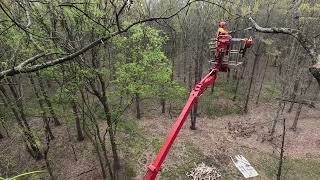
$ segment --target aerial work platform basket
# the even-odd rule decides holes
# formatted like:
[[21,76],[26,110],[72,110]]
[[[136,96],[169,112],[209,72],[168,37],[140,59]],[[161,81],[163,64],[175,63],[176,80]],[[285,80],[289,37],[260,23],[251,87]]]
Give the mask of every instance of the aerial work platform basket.
[[[233,38],[229,35],[228,35],[218,39],[217,38],[213,39],[209,42],[209,46],[214,55],[214,59],[210,59],[209,63],[212,65],[218,63],[217,61],[222,60],[222,64],[224,64],[231,68],[234,67],[234,68],[239,66],[243,64],[243,58],[246,52],[246,49],[250,47],[252,44],[252,38]],[[221,57],[216,57],[219,56]]]

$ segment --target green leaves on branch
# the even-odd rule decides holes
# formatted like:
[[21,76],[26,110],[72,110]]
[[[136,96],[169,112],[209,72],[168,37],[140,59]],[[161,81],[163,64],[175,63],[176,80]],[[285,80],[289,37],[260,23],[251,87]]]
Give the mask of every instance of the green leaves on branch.
[[[165,36],[161,36],[160,31],[151,27],[139,25],[132,28],[126,37],[120,36],[113,39],[113,44],[118,47],[115,49],[123,49],[114,56],[117,58],[116,62],[118,62],[116,66],[116,78],[114,82],[118,88],[120,94],[128,93],[141,95],[145,97],[159,97],[163,98],[167,97],[179,87],[176,83],[172,81],[172,65],[162,50],[163,46],[167,39]],[[125,47],[126,51],[123,51]]]

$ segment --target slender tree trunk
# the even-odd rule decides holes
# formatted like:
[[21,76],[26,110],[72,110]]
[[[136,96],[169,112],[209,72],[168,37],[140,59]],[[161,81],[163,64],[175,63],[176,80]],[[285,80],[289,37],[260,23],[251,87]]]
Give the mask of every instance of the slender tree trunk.
[[273,136],[275,132],[277,123],[278,123],[279,117],[283,112],[283,111],[285,107],[286,103],[284,102],[279,101],[277,112],[275,118],[273,120],[272,127],[270,131],[270,136],[272,141],[273,137]]
[[48,117],[46,113],[46,111],[44,107],[44,103],[42,97],[40,97],[39,93],[33,78],[31,74],[29,77],[31,83],[33,87],[34,92],[38,101],[40,108],[42,119],[45,125],[45,131],[50,135],[48,136],[52,139],[54,139],[54,136],[51,130]]
[[[19,97],[16,89],[12,84],[12,82],[8,82],[9,88],[12,95],[14,99],[13,99],[15,103],[15,104],[17,107],[18,112],[20,116],[20,121],[21,119],[23,124],[30,132],[30,127],[25,114],[23,105],[22,101],[22,97]],[[6,96],[8,95],[3,90],[3,95]],[[11,100],[7,99],[8,102],[11,102]]]
[[55,127],[56,126],[62,125],[61,124],[56,115],[53,108],[51,101],[50,101],[44,86],[43,80],[41,78],[39,72],[36,72],[36,76],[37,76],[40,89],[40,91],[41,91],[44,98],[44,100],[46,103],[48,107],[50,113],[53,119],[54,123]]
[[296,113],[295,118],[293,122],[292,127],[290,129],[294,131],[298,130],[297,129],[297,126],[301,111],[302,111],[302,107],[303,107],[302,103],[299,103]]
[[[300,116],[301,110],[302,112],[303,104],[301,103],[299,103],[298,108],[296,112],[295,118],[292,126],[290,129],[293,129],[291,130],[296,131],[298,122]],[[305,95],[310,86],[312,82],[312,77],[309,77],[308,81],[304,88],[301,88],[301,91],[300,96],[304,95],[304,93]]]
[[136,93],[135,96],[136,111],[136,117],[137,119],[141,119],[141,115],[140,104],[140,97],[138,93]]
[[[80,89],[81,96],[83,104],[83,107],[87,107],[89,114],[91,114],[90,119],[91,119],[95,129],[93,134],[88,131],[90,131],[88,127],[86,128],[85,124],[86,124],[84,120],[83,123],[83,129],[87,136],[93,144],[94,147],[97,153],[97,156],[100,164],[102,176],[103,176],[103,180],[107,178],[106,174],[105,167],[106,166],[108,167],[110,177],[112,180],[114,179],[114,175],[111,166],[111,164],[107,156],[107,152],[105,146],[105,139],[100,137],[100,129],[94,116],[92,116],[92,112],[88,104],[83,91]],[[103,152],[103,154],[105,161],[103,161],[103,159],[101,154],[100,145]],[[107,117],[107,124],[109,124],[110,123]],[[93,138],[92,139],[92,134],[95,137]],[[107,164],[105,166],[104,162],[105,162]],[[99,98],[100,102],[102,99]],[[113,132],[111,129],[111,133]],[[109,132],[110,134],[110,131],[106,131]],[[99,139],[99,143],[98,141]]]
[[[198,105],[198,101],[196,101],[192,108],[191,119],[191,124],[190,129],[192,130],[196,130],[196,121],[197,115]],[[199,79],[199,55],[197,58],[196,56],[195,63],[194,80],[194,84],[198,83]],[[200,49],[198,48],[197,48],[198,50]]]
[[267,60],[264,71],[262,77],[261,83],[259,89],[256,101],[256,104],[260,103],[259,102],[260,96],[262,89],[265,77],[266,72],[268,67],[268,62],[270,61]]
[[166,100],[163,98],[161,98],[161,110],[162,114],[164,114],[166,110],[165,107],[166,109]]
[[[22,102],[21,103],[22,100],[18,95],[15,88],[13,86],[11,82],[8,82],[12,94],[14,98],[14,101],[17,107],[18,111],[12,106],[14,105],[10,105],[10,107],[13,113],[14,114],[19,126],[23,133],[24,137],[24,139],[27,150],[34,159],[39,160],[43,158],[43,156],[39,148],[31,131],[31,129],[26,119]],[[11,102],[3,86],[0,86],[0,90],[4,96],[3,101],[5,97],[6,99],[7,102]]]
[[[118,170],[116,169],[114,169],[114,174],[111,167],[111,164],[108,157],[107,152],[105,141],[105,140],[102,139],[99,134],[100,134],[100,132],[97,136],[99,141],[100,142],[103,153],[104,158],[109,171],[109,174],[112,180],[118,179],[117,178]],[[95,127],[98,129],[99,129],[99,127]]]
[[[104,165],[102,156],[100,151],[99,144],[97,142],[96,136],[98,135],[95,135],[95,141],[93,142],[95,149],[97,153],[98,158],[101,169],[101,171],[103,179],[106,179],[107,177],[105,169],[105,165]],[[113,177],[113,176],[114,175],[110,176]]]
[[259,54],[261,43],[258,43],[257,48],[256,50],[257,54],[255,54],[254,62],[253,65],[250,78],[248,93],[247,94],[244,108],[244,112],[247,113],[248,111],[248,107],[251,91],[254,79],[255,74],[256,66],[258,62],[260,57],[260,52]]
[[72,138],[70,133],[70,129],[67,125],[66,127],[66,131],[68,135],[68,140],[70,143],[71,148],[74,156],[75,161],[78,161],[77,154],[76,154],[74,146],[72,142]]
[[[7,126],[6,128],[6,123],[3,121],[5,120],[0,118],[0,121],[1,125],[3,128],[5,132],[7,137],[11,137],[10,136]],[[6,108],[7,107],[9,106],[5,103],[7,102],[3,102]],[[0,94],[1,97],[2,95],[3,94]],[[0,100],[1,99],[3,98],[0,98]]]
[[84,139],[84,137],[81,126],[81,121],[79,116],[76,102],[73,100],[72,99],[71,104],[73,113],[75,120],[76,127],[77,133],[77,140],[79,141],[83,141]]
[[[297,72],[299,73],[295,73],[295,79],[294,84],[293,91],[290,97],[292,101],[295,101],[298,91],[300,82],[300,78],[301,74],[299,69],[302,61],[302,59],[300,59],[298,63],[298,69],[294,68],[294,70],[292,70]],[[292,102],[289,107],[288,111],[286,112],[291,113],[292,109],[293,109],[294,103]]]
[[198,107],[198,102],[195,102],[194,106],[192,110],[191,117],[191,124],[190,129],[192,130],[196,130],[196,119]]
[[46,134],[46,147],[44,151],[44,157],[47,169],[50,176],[50,178],[51,180],[55,180],[55,177],[54,177],[52,168],[50,164],[50,159],[49,161],[48,155],[50,147],[50,144],[51,138],[49,134]]
[[[104,112],[106,116],[106,119],[108,127],[107,126],[106,132],[108,132],[109,137],[110,141],[113,159],[113,176],[118,180],[118,176],[120,167],[120,162],[117,150],[117,146],[115,136],[115,132],[114,123],[111,115],[111,111],[109,107],[108,100],[106,94],[106,86],[105,81],[102,75],[98,74],[96,76],[100,86],[99,90],[92,82],[90,84],[91,88],[94,92],[94,95],[98,98],[100,102],[103,107]],[[92,48],[92,65],[95,69],[96,68],[100,67],[100,64],[96,57],[97,53],[94,48],[93,50]],[[103,144],[105,141],[105,137],[104,135]]]
[[284,118],[283,123],[283,130],[282,137],[281,148],[279,162],[277,174],[277,180],[281,180],[282,170],[283,163],[284,157],[283,159],[284,155],[284,147],[285,143],[286,127],[286,122]]
[[232,100],[235,101],[236,100],[239,87],[240,83],[240,80],[243,79],[244,73],[246,68],[246,64],[248,63],[244,62],[240,76],[241,77],[237,77],[236,87],[234,93],[234,95]]
[[113,168],[114,176],[117,177],[118,175],[118,171],[120,167],[120,162],[117,150],[117,145],[116,145],[114,132],[113,123],[111,117],[111,113],[109,107],[107,103],[107,98],[106,100],[105,92],[103,92],[103,96],[101,100],[102,104],[104,108],[104,110],[106,114],[107,122],[109,129],[108,131],[111,147],[112,152],[113,156]]

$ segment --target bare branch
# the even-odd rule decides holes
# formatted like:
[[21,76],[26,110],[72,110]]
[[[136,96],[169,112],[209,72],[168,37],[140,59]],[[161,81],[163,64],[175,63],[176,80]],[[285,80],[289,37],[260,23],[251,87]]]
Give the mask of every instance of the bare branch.
[[27,35],[27,37],[30,33],[31,34],[37,37],[42,38],[49,38],[47,37],[43,37],[33,33],[28,30],[26,30],[28,29],[24,27],[11,17],[8,13],[4,8],[1,2],[0,3],[0,8],[11,21],[19,28],[24,31]]
[[110,0],[110,2],[114,10],[114,12],[116,19],[116,24],[119,32],[120,30],[121,32],[121,26],[119,20],[119,15],[117,11],[117,6],[115,5],[113,0]]
[[309,68],[309,70],[313,76],[317,79],[320,88],[320,55],[315,46],[307,37],[304,33],[299,30],[295,29],[287,28],[279,28],[277,27],[267,28],[259,26],[252,17],[249,17],[249,19],[252,23],[253,24],[255,29],[259,32],[265,33],[282,34],[286,34],[292,36],[297,39],[302,47],[304,48],[311,58],[311,63],[312,61],[313,66]]
[[109,29],[104,25],[97,21],[91,17],[85,12],[81,9],[77,7],[73,4],[69,3],[65,4],[61,4],[57,6],[64,7],[70,7],[75,9],[79,11],[80,12],[90,20],[99,25],[109,32],[110,33]]
[[267,28],[259,26],[253,19],[252,17],[249,17],[249,19],[252,23],[253,24],[255,29],[259,32],[265,33],[282,34],[286,34],[292,36],[298,40],[303,47],[312,58],[312,63],[317,63],[317,53],[314,46],[312,42],[309,41],[305,34],[303,34],[300,30],[288,28],[279,28],[277,27]]
[[5,29],[0,33],[0,36],[14,26],[16,24],[13,24],[11,25]]
[[276,100],[279,100],[283,102],[297,103],[305,105],[311,108],[315,108],[315,102],[317,101],[307,100],[302,100],[304,99],[298,100],[286,98],[276,98]]
[[[134,26],[140,24],[147,22],[149,22],[159,20],[166,20],[170,19],[174,17],[180,13],[192,4],[198,2],[205,2],[216,5],[222,8],[228,12],[225,8],[218,4],[209,1],[203,0],[195,0],[187,3],[182,7],[174,13],[172,15],[165,17],[155,17],[149,18],[134,22],[125,28],[123,29],[118,29],[118,31],[111,33],[104,37],[100,38],[95,41],[94,41],[77,51],[71,54],[55,59],[40,63],[30,66],[26,66],[28,63],[36,61],[32,58],[36,58],[34,57],[29,59],[21,63],[27,63],[24,65],[20,66],[21,64],[17,66],[7,70],[0,72],[0,80],[7,76],[13,76],[17,74],[33,72],[50,67],[55,65],[64,63],[69,61],[80,55],[93,48],[105,42],[118,35],[126,32]],[[1,5],[0,3],[0,6],[3,11],[4,10]],[[46,56],[49,54],[45,55]]]
[[42,54],[39,54],[33,57],[28,59],[25,61],[21,63],[16,67],[18,71],[20,69],[21,69],[27,65],[31,63],[44,56],[46,55],[44,53],[40,53]]

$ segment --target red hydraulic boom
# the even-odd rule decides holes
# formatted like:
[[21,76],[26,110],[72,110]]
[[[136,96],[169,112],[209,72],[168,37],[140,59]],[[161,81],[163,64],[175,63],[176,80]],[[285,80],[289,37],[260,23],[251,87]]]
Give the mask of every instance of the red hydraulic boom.
[[[173,126],[173,127],[153,163],[149,165],[146,175],[144,176],[144,180],[154,180],[156,177],[160,169],[162,164],[166,157],[169,151],[184,123],[193,106],[196,102],[198,97],[202,95],[205,90],[211,85],[214,85],[219,71],[226,72],[228,69],[228,64],[223,63],[224,56],[229,53],[231,53],[230,48],[230,44],[232,40],[231,36],[226,36],[219,38],[218,36],[215,49],[215,61],[214,65],[210,68],[209,72],[200,82],[196,84],[192,90],[188,99],[179,116]],[[248,39],[243,39],[244,42],[243,47],[250,47],[252,43],[252,40],[248,41]],[[239,39],[236,40],[239,41]],[[240,54],[240,49],[239,52]]]

